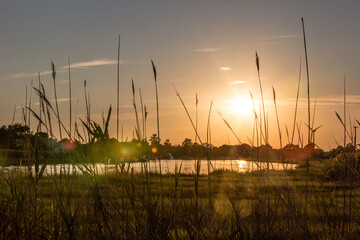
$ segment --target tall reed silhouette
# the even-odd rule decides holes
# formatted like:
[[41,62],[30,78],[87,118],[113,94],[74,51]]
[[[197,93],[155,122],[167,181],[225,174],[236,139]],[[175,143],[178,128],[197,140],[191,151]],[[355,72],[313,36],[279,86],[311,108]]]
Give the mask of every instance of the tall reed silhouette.
[[56,115],[58,122],[60,138],[61,141],[62,137],[61,122],[60,117],[58,103],[56,87],[56,71],[54,63],[51,60],[51,71],[53,82],[55,98],[56,108]]
[[118,37],[118,43],[117,66],[117,121],[116,119],[117,127],[116,129],[117,133],[117,140],[119,140],[119,114],[120,90],[120,34]]

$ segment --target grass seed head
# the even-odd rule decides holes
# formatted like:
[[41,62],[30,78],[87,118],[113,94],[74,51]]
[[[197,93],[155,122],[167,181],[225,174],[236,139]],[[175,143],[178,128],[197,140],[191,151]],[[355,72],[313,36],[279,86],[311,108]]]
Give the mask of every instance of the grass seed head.
[[259,71],[259,58],[256,50],[255,54],[256,52],[256,61],[257,71]]
[[55,81],[56,75],[56,71],[55,66],[53,62],[54,61],[51,61],[51,65],[52,75],[53,80]]
[[151,60],[152,67],[154,76],[155,83],[157,80],[157,72],[156,67],[152,59]]

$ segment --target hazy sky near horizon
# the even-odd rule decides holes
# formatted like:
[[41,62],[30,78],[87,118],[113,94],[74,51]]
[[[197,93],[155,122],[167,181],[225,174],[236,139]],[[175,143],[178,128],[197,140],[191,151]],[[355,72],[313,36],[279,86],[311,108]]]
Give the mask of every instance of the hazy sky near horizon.
[[[133,77],[137,91],[137,103],[140,110],[138,88],[141,88],[144,104],[148,107],[147,137],[156,132],[155,90],[150,57],[154,60],[158,73],[161,139],[169,139],[173,143],[181,143],[184,138],[194,139],[194,133],[172,85],[176,86],[191,114],[195,118],[195,93],[199,95],[199,133],[205,140],[207,119],[210,103],[213,99],[213,108],[211,117],[212,143],[218,145],[225,143],[235,144],[236,140],[219,117],[218,111],[226,118],[242,141],[248,143],[253,137],[254,114],[251,109],[250,90],[259,101],[260,93],[255,62],[255,50],[259,55],[262,81],[270,127],[270,145],[279,146],[274,106],[272,99],[272,86],[276,91],[280,121],[283,137],[283,142],[287,143],[286,126],[291,137],[300,61],[301,65],[301,80],[298,122],[306,143],[307,133],[304,123],[307,119],[305,64],[301,23],[301,17],[304,18],[307,37],[312,108],[316,97],[315,126],[323,125],[316,134],[316,141],[320,147],[327,149],[342,142],[342,128],[334,113],[343,114],[343,80],[346,73],[348,101],[348,124],[360,118],[360,26],[360,1],[214,1],[81,1],[1,0],[0,8],[0,125],[11,124],[14,106],[16,106],[15,122],[21,122],[21,106],[25,104],[26,86],[31,89],[31,80],[37,88],[39,71],[49,98],[53,99],[54,94],[50,72],[50,60],[55,63],[57,71],[56,81],[61,115],[64,124],[68,127],[69,103],[67,63],[70,56],[73,91],[73,117],[84,119],[85,107],[83,83],[86,78],[92,107],[91,112],[93,120],[101,123],[101,116],[112,104],[113,110],[110,128],[112,137],[116,135],[116,83],[118,34],[121,34],[120,99],[120,125],[124,125],[124,137],[131,139],[135,124],[135,115],[132,106],[131,81]],[[33,91],[27,95],[32,98],[32,107],[38,112],[38,98]],[[236,103],[243,106],[236,112]],[[36,127],[33,119],[32,128]]]

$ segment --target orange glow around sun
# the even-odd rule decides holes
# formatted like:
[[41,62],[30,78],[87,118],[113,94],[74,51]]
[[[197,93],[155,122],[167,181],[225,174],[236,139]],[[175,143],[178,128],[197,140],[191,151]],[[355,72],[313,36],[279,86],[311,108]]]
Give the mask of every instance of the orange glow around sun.
[[245,116],[245,115],[247,116],[253,113],[253,104],[250,98],[238,98],[233,100],[228,101],[229,103],[229,110],[233,113],[239,114]]

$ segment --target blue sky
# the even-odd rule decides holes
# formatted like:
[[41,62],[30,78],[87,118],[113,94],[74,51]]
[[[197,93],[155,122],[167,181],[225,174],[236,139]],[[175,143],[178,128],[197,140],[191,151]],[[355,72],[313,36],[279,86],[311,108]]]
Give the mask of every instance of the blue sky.
[[[179,143],[186,137],[194,138],[191,127],[172,87],[173,82],[194,114],[195,92],[199,95],[200,107],[200,133],[204,136],[208,109],[211,100],[215,100],[212,120],[214,144],[235,143],[235,139],[222,123],[216,111],[220,111],[229,121],[245,143],[252,134],[253,118],[252,113],[236,112],[231,104],[234,99],[249,99],[249,89],[258,99],[259,93],[255,62],[255,51],[259,52],[265,97],[268,101],[269,123],[275,127],[274,108],[272,104],[272,85],[276,89],[279,106],[279,114],[284,135],[286,126],[290,127],[292,121],[300,58],[302,62],[301,101],[306,99],[304,57],[300,18],[304,16],[308,43],[311,87],[311,96],[318,99],[316,112],[315,125],[325,124],[316,135],[319,145],[325,149],[335,144],[334,138],[341,143],[341,128],[333,111],[342,112],[342,92],[344,73],[347,77],[350,118],[353,122],[359,113],[359,99],[360,28],[359,1],[30,1],[4,1],[0,2],[0,125],[11,123],[14,106],[22,106],[25,102],[25,87],[30,89],[31,81],[37,84],[37,72],[41,72],[41,78],[50,97],[53,97],[52,82],[49,73],[51,59],[55,63],[58,73],[57,84],[59,98],[64,99],[59,108],[66,124],[68,116],[67,59],[71,59],[72,69],[74,109],[77,105],[78,117],[83,118],[84,110],[83,81],[87,79],[94,121],[101,121],[101,114],[108,109],[109,105],[116,106],[116,78],[117,36],[121,33],[121,123],[124,127],[125,135],[131,138],[135,124],[131,100],[131,77],[135,82],[136,88],[141,87],[145,103],[149,108],[148,136],[156,130],[154,90],[150,56],[158,67],[162,140],[169,138],[171,142]],[[299,112],[301,122],[306,120],[306,104],[302,104]],[[275,132],[270,140],[273,146],[279,145]],[[113,114],[111,129],[114,134],[116,116]],[[17,110],[16,121],[21,121],[21,111]],[[36,108],[36,96],[32,93],[34,108]]]

